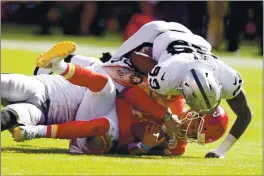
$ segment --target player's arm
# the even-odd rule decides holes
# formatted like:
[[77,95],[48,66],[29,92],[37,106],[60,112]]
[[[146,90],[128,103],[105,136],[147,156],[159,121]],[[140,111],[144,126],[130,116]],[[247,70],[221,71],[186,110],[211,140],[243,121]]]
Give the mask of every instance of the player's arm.
[[136,143],[132,143],[128,144],[128,150],[129,154],[135,155],[146,154],[150,151],[150,148],[149,148],[142,143],[143,142],[140,142]]
[[[161,131],[161,129],[159,125],[153,123],[147,122],[145,123],[143,122],[133,125],[132,130],[133,133],[136,139],[137,138],[142,141],[137,143],[132,143],[128,144],[128,150],[130,154],[135,154],[133,155],[141,154],[145,154],[150,152],[152,148],[153,148],[160,145],[161,144],[165,141],[165,137],[160,135]],[[144,129],[144,130],[141,129],[145,128]]]
[[158,35],[160,34],[164,27],[166,23],[167,22],[161,21],[152,21],[154,22],[150,22],[144,25],[135,33],[121,45],[121,46],[113,56],[112,58],[117,58],[123,56],[129,58],[131,53],[134,51],[138,51],[145,47],[145,46],[152,47],[153,43],[153,42]]
[[230,131],[230,134],[234,136],[237,139],[239,139],[242,135],[251,121],[252,115],[252,113],[248,104],[244,91],[242,90],[237,96],[232,99],[228,100],[227,101],[230,107],[237,116],[237,118]]
[[234,113],[236,114],[237,118],[225,140],[218,146],[218,148],[213,151],[206,154],[206,157],[223,157],[226,153],[232,146],[242,135],[245,131],[251,121],[252,115],[252,113],[248,104],[245,94],[243,90],[241,90],[234,98],[227,100],[227,102]]
[[167,128],[169,133],[169,136],[173,138],[179,133],[179,129],[180,123],[177,115],[175,115],[169,112],[168,109],[159,104],[155,101],[143,90],[139,88],[135,87],[128,89],[124,94],[125,97],[131,106],[143,112],[147,113],[151,115],[157,119],[163,121]]
[[129,105],[138,110],[151,115],[157,119],[162,120],[164,117],[165,119],[166,114],[168,114],[168,110],[164,107],[151,98],[143,89],[137,87],[133,87],[128,89],[127,89],[123,92],[122,93],[124,97],[127,101],[129,104]]
[[133,65],[135,67],[141,72],[145,74],[145,75],[149,75],[147,74],[154,68],[157,63],[157,61],[156,61],[149,56],[145,54],[138,52],[133,52],[130,57],[131,62]]
[[144,25],[135,33],[123,43],[113,57],[113,58],[117,58],[123,56],[129,58],[130,54],[134,51],[140,51],[144,46],[152,47],[154,41],[158,35],[167,30],[172,30],[180,32],[188,33],[192,33],[191,31],[184,26],[178,23],[174,22],[157,21],[153,21]]

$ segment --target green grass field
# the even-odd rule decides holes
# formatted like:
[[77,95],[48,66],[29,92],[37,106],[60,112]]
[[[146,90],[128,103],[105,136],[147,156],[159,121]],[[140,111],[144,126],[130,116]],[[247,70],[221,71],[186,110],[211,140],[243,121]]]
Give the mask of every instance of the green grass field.
[[[200,146],[194,143],[189,145],[184,156],[180,157],[146,156],[138,156],[102,155],[98,156],[92,155],[73,156],[68,154],[68,140],[38,139],[21,143],[17,143],[13,141],[11,135],[7,132],[3,132],[1,136],[1,175],[262,175],[262,69],[244,68],[236,68],[241,74],[245,82],[244,86],[248,99],[250,105],[254,114],[253,120],[245,133],[228,153],[224,159],[205,159],[204,156],[208,150],[215,148],[223,139],[215,143],[203,146]],[[1,72],[21,73],[31,75],[34,68],[34,58],[40,53],[30,52],[30,47],[28,51],[16,49],[1,49]],[[228,107],[224,100],[222,104],[228,112],[230,117],[230,128],[235,119],[235,116]],[[9,39],[8,35],[3,39]]]

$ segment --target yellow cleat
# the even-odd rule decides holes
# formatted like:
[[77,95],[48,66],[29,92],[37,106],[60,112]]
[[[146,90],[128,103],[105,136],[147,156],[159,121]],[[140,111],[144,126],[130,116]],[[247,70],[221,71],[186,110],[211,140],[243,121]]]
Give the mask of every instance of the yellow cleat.
[[21,127],[16,127],[12,129],[12,136],[14,140],[14,141],[19,142],[21,142],[25,140],[24,137],[24,136],[21,129],[19,128]]
[[52,65],[52,61],[57,60],[55,61],[59,61],[63,59],[67,56],[75,51],[77,47],[76,43],[69,41],[66,41],[58,43],[51,48],[51,49],[44,53],[40,55],[36,58],[36,64],[38,67],[45,68],[50,68]]
[[14,141],[19,142],[21,142],[27,140],[32,140],[34,138],[39,137],[37,136],[38,134],[38,127],[33,125],[28,125],[26,126],[21,126],[15,127],[12,131],[12,136],[14,140]]

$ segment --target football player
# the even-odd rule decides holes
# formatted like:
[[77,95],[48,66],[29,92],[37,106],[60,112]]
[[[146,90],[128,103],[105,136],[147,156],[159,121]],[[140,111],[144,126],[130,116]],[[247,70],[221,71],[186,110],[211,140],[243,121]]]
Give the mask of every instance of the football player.
[[[102,80],[96,78],[89,81],[89,77],[93,76],[88,74],[89,71],[78,65],[73,65],[75,64],[65,62],[65,57],[67,58],[76,48],[76,44],[72,42],[62,42],[57,44],[47,52],[40,56],[36,59],[38,67],[51,69],[54,72],[61,75],[70,81],[76,79],[74,83],[80,86],[85,86],[89,88],[89,85],[93,83],[93,87],[101,87],[100,82]],[[104,73],[108,75],[108,79],[112,81],[115,87],[116,87],[117,93],[121,92],[125,87],[138,86],[144,89],[148,89],[147,77],[142,75],[138,73],[133,70],[128,69],[124,69],[120,67],[116,70],[110,67],[105,67],[100,64],[93,64],[89,67],[95,71],[99,70]],[[173,133],[179,129],[174,127],[179,123],[176,114],[172,115],[167,109],[167,112],[163,112],[159,118],[161,118],[164,120],[169,132]],[[91,100],[87,100],[87,102],[82,102],[80,108],[88,106],[94,106],[90,109],[95,113],[89,113],[95,117],[99,117],[101,115],[95,114],[98,110],[102,116],[102,112],[98,107],[103,108],[96,104]],[[111,74],[116,71],[123,79],[112,79]],[[103,96],[99,96],[96,102],[100,102],[103,104],[107,104]],[[67,47],[64,46],[64,44],[67,44],[69,48],[75,48],[67,52]],[[86,113],[84,109],[82,117],[84,117]],[[82,110],[78,110],[78,112],[82,112]]]
[[[168,96],[183,95],[188,105],[193,109],[201,113],[211,113],[220,103],[221,99],[225,99],[237,117],[235,122],[232,127],[230,133],[218,148],[208,152],[205,157],[223,158],[227,152],[232,146],[242,135],[251,121],[252,114],[246,98],[245,92],[242,88],[243,81],[239,73],[235,70],[231,68],[216,57],[211,52],[211,46],[206,40],[199,36],[195,35],[188,29],[184,26],[180,24],[172,22],[155,21],[146,24],[127,40],[122,45],[110,60],[103,65],[106,66],[121,66],[127,68],[136,68],[140,71],[148,75],[148,81],[150,88],[162,95]],[[147,52],[148,56],[142,55],[142,58],[132,56],[138,54],[134,51],[141,51],[146,49],[143,47],[148,47]],[[118,74],[114,75],[118,78]],[[126,64],[131,62],[132,64]],[[111,74],[110,76],[114,78]]]
[[[12,103],[2,109],[1,112],[1,130],[11,129],[14,126],[18,124],[30,125],[43,124],[58,124],[76,119],[100,117],[113,111],[115,107],[116,88],[114,83],[100,67],[101,62],[93,62],[95,63],[84,70],[77,67],[75,75],[81,79],[76,80],[70,78],[72,77],[71,72],[67,74],[67,72],[62,76],[59,75],[55,76],[48,75],[28,76],[16,74],[2,74],[1,85],[1,89],[0,89],[2,98]],[[75,45],[70,44],[67,42],[62,42],[54,47],[48,52],[42,55],[44,57],[55,54],[63,54],[68,55],[75,49]],[[81,80],[83,79],[82,75],[85,71],[86,74],[85,81]],[[80,82],[82,82],[82,87],[74,85]],[[102,109],[96,111],[96,107],[100,107]],[[95,81],[96,79],[96,84],[90,84]]]
[[[112,126],[114,128],[110,128],[111,125],[110,126],[111,118],[110,120],[106,118],[107,120],[100,118],[88,122],[90,123],[89,124],[90,128],[87,128],[86,126],[86,135],[89,136],[87,133],[89,132],[90,134],[90,136],[97,135],[102,134],[100,133],[105,133],[105,131],[109,131],[115,134],[109,134],[110,138],[104,137],[106,138],[102,138],[103,141],[111,141],[113,142],[115,141],[111,138],[118,136],[116,135],[117,128]],[[73,68],[77,68],[69,81],[75,84],[80,84],[87,87],[88,88],[92,89],[96,87],[91,87],[88,85],[87,84],[91,83],[88,81],[86,85],[84,80],[89,80],[91,77],[91,71],[81,68],[83,67],[76,67],[76,66]],[[55,135],[56,137],[56,132],[50,128],[43,128],[46,134],[53,136]],[[86,143],[87,138],[82,138],[82,140],[74,140],[76,141],[72,144],[74,145],[83,146],[82,143]],[[35,94],[33,94],[33,99],[32,101],[31,97],[28,99],[33,102],[34,99],[36,102],[36,100],[39,96],[40,95],[35,96]],[[18,88],[19,87],[22,87],[22,91],[26,86],[22,84],[21,85],[17,84],[16,84]],[[8,79],[10,80],[5,82],[9,83],[13,81],[16,82],[18,82],[13,79]],[[70,121],[69,123],[65,125],[67,130],[71,129],[69,127]],[[95,81],[100,81],[101,77],[101,75],[96,75],[94,76],[99,76],[99,79]],[[57,122],[49,121],[46,123],[50,123],[52,124]],[[16,86],[12,86],[9,85],[5,87],[16,87]],[[60,124],[61,122],[68,121],[67,119],[63,121],[59,121]],[[105,143],[110,145],[106,145],[108,146],[111,146],[111,142],[109,143]],[[94,132],[94,129],[97,129],[97,130],[97,133]],[[7,92],[7,90],[8,89],[1,89],[6,91],[3,92]],[[9,95],[9,100],[13,97]],[[32,89],[31,92],[29,91],[30,94],[35,89]],[[32,134],[30,132],[30,131],[25,134]],[[67,136],[68,134],[61,133],[63,134],[61,135],[65,135]],[[160,118],[160,115],[157,115],[157,118]],[[74,146],[72,150],[77,149]],[[34,83],[33,85],[35,85],[35,83],[34,81],[30,83]],[[66,111],[67,109],[67,105],[65,109]],[[146,106],[148,108],[152,106]],[[83,118],[86,118],[86,116],[83,116]],[[23,90],[21,93],[22,96],[23,92]],[[112,112],[112,114],[116,114],[113,112]],[[114,115],[114,120],[116,116]],[[56,125],[54,127],[56,130]],[[106,147],[106,149],[110,149],[107,147]],[[117,123],[113,123],[111,124],[116,124]],[[39,87],[37,83],[37,87]],[[17,96],[13,96],[16,97],[17,99]],[[78,135],[78,132],[77,134],[74,135]],[[61,90],[62,92],[64,91],[62,90]],[[22,107],[21,105],[20,109]],[[64,112],[67,113],[67,111]],[[87,125],[86,122],[85,125]],[[98,130],[98,129],[102,129],[100,130]],[[80,143],[80,145],[77,144]],[[83,149],[84,148],[80,149],[83,150]],[[76,151],[79,152],[79,151],[80,150]],[[76,119],[79,120],[81,119]],[[29,136],[30,139],[30,135]]]
[[[133,108],[125,98],[118,98],[116,101],[116,110],[118,115],[119,127],[119,139],[116,145],[111,142],[106,136],[109,129],[99,129],[94,122],[96,120],[84,121],[77,121],[64,123],[56,125],[40,126],[23,126],[15,128],[13,135],[15,141],[29,140],[37,137],[48,138],[71,139],[70,146],[70,153],[89,154],[115,152],[126,154],[147,154],[183,155],[186,149],[188,141],[195,142],[202,144],[210,143],[215,141],[222,137],[227,128],[228,122],[228,117],[224,109],[220,107],[212,114],[203,117],[199,116],[197,112],[190,110],[182,113],[180,117],[181,121],[181,135],[177,135],[175,139],[171,140],[167,135],[166,128],[162,121],[155,119],[144,113],[140,112]],[[94,124],[94,132],[86,128]],[[89,136],[87,139],[80,142],[77,138],[83,138]],[[104,119],[106,116],[98,119]],[[139,118],[138,114],[142,114]]]
[[[56,45],[50,50],[42,55],[38,59],[39,65],[43,67],[42,63],[43,59],[48,62],[48,65],[51,66],[51,71],[59,72],[61,76],[42,75],[34,76],[29,76],[13,74],[3,74],[1,82],[1,94],[3,98],[11,103],[2,110],[1,111],[1,130],[11,129],[17,125],[25,125],[58,124],[74,120],[81,120],[84,118],[89,120],[95,117],[100,117],[105,114],[112,113],[110,121],[116,121],[115,109],[114,102],[116,94],[116,88],[118,91],[122,90],[122,86],[111,80],[101,68],[101,62],[93,62],[93,58],[90,59],[91,67],[85,68],[72,64],[66,64],[66,62],[59,62],[55,63],[56,59],[53,63],[46,60],[59,57],[68,56],[75,48],[75,44],[70,42],[63,42]],[[163,111],[161,116],[157,118],[166,120],[165,124],[168,124],[171,119],[172,115],[170,112]],[[111,126],[115,126],[116,122]],[[63,77],[67,79],[66,81]]]

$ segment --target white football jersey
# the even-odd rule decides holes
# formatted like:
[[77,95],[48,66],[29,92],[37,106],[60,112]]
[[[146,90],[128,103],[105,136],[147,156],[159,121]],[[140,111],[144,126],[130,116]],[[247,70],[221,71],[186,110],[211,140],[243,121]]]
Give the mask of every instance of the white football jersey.
[[231,68],[220,60],[213,57],[207,57],[205,60],[202,56],[199,60],[198,57],[194,57],[194,54],[188,54],[182,53],[184,54],[175,55],[168,60],[160,63],[156,65],[148,75],[148,81],[151,88],[161,94],[170,96],[173,95],[178,95],[182,94],[181,87],[183,75],[192,68],[205,67],[213,70],[215,76],[219,83],[222,87],[222,99],[231,99],[237,95],[241,90],[243,81],[239,73],[235,70]]
[[214,70],[215,77],[216,77],[219,82],[220,85],[222,85],[222,98],[225,99],[231,99],[233,98],[242,90],[243,80],[240,74],[234,69],[230,67],[222,61],[218,59],[209,59],[205,61],[208,62],[210,66],[211,65]]
[[173,22],[158,21],[154,21],[149,23],[148,23],[143,26],[134,34],[127,40],[126,40],[112,57],[108,62],[104,63],[104,65],[109,66],[122,66],[126,65],[127,67],[127,64],[123,63],[122,62],[125,62],[125,59],[121,62],[117,62],[119,58],[125,58],[129,58],[130,53],[134,51],[146,51],[143,53],[149,54],[150,49],[149,48],[153,47],[153,44],[156,38],[160,35],[169,31],[172,31],[176,33],[181,33],[192,34],[192,32],[186,27],[179,23]]
[[173,55],[183,53],[197,52],[204,53],[210,53],[211,51],[211,45],[203,38],[197,35],[195,35],[191,33],[187,33],[171,31],[167,31],[159,35],[154,41],[153,46],[153,50],[152,55],[153,59],[159,62],[162,62],[171,58]]

